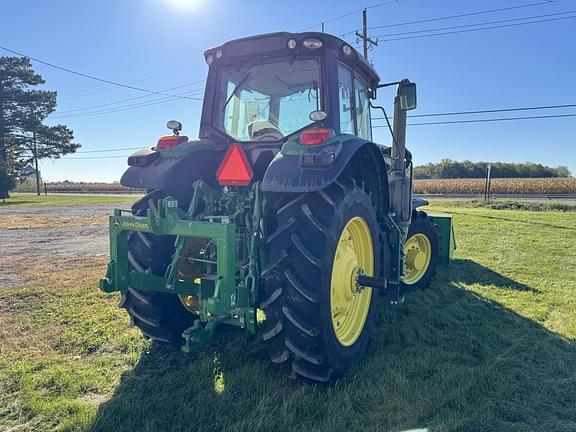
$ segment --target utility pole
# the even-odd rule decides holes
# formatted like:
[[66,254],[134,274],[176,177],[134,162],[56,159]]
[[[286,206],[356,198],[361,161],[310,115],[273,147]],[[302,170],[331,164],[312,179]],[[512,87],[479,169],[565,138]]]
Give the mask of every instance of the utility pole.
[[484,201],[489,203],[490,199],[491,179],[491,163],[488,163],[486,174],[485,184],[484,197]]
[[36,134],[37,133],[33,132],[33,152],[35,167],[36,187],[37,192],[37,196],[40,196],[40,178],[38,165],[37,148],[36,138]]
[[[7,165],[6,138],[7,132],[5,127],[4,114],[4,82],[0,78],[0,169],[0,174],[8,175]],[[5,203],[5,199],[10,197],[9,196],[8,190],[4,190],[0,189],[0,197]]]
[[358,31],[355,32],[356,36],[363,41],[363,53],[366,60],[368,60],[368,51],[371,46],[378,46],[378,41],[373,39],[369,38],[368,34],[367,15],[367,9],[363,9],[363,32],[359,33]]

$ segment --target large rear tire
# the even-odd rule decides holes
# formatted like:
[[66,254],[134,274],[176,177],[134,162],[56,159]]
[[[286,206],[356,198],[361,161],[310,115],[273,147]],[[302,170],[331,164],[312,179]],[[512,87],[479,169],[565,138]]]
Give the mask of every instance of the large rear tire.
[[428,287],[436,270],[438,258],[438,234],[435,226],[431,218],[424,212],[418,211],[414,211],[406,242],[404,246],[405,259],[404,266],[404,276],[403,287],[405,291],[410,291],[422,289]]
[[[194,315],[185,309],[177,295],[153,292],[140,291],[131,287],[122,294],[120,306],[126,309],[134,325],[141,329],[144,336],[159,342],[167,344],[177,344],[182,342],[182,331],[193,325]],[[130,269],[142,272],[148,272],[162,277],[172,258],[175,238],[171,236],[158,236],[146,233],[136,232],[131,232],[128,237],[128,256]],[[167,195],[160,191],[153,191],[146,195],[132,206],[132,213],[137,216],[144,216],[149,208],[154,213],[158,211],[158,201]]]
[[272,362],[284,366],[287,377],[302,378],[314,382],[327,382],[337,378],[357,363],[365,352],[372,326],[377,294],[371,288],[357,289],[355,281],[360,269],[368,275],[380,276],[382,272],[381,243],[375,211],[368,194],[349,179],[343,179],[319,192],[287,196],[283,203],[275,212],[276,228],[267,238],[268,262],[262,273],[264,284],[264,299],[260,306],[265,311],[266,320],[262,334]]

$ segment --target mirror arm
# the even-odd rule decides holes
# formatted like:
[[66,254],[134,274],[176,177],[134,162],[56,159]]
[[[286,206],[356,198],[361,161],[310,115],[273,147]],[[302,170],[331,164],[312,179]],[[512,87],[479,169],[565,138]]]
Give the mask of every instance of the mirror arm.
[[[370,100],[369,105],[369,106],[374,109],[379,109],[382,111],[386,121],[389,130],[392,137],[392,147],[396,149],[398,149],[396,138],[389,120],[389,118],[384,107],[382,106],[374,106]],[[392,157],[392,152],[391,154],[391,159],[394,160],[397,158]]]
[[377,97],[377,89],[382,88],[388,87],[401,84],[404,81],[396,81],[398,82],[383,83],[378,85],[372,89],[371,88],[370,95],[370,99],[376,99]]
[[376,87],[378,88],[382,88],[391,86],[398,85],[404,82],[406,80],[402,80],[402,81],[393,82],[380,84]]

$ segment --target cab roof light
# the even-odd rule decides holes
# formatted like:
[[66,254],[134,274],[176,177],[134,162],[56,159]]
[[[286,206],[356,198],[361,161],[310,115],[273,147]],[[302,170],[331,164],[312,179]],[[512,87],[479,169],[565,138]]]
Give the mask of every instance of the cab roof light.
[[249,185],[253,177],[253,171],[245,153],[240,144],[235,143],[230,146],[219,167],[216,176],[219,183],[223,186],[245,186]]
[[313,38],[306,38],[302,43],[304,47],[313,50],[321,48],[323,46],[323,42],[319,39]]
[[321,144],[328,140],[334,136],[334,130],[325,128],[312,128],[303,131],[300,136],[299,140],[300,144],[305,145],[316,145]]
[[171,135],[169,136],[164,136],[159,139],[156,146],[156,149],[162,150],[163,149],[168,149],[176,146],[184,142],[188,142],[188,137],[184,136]]

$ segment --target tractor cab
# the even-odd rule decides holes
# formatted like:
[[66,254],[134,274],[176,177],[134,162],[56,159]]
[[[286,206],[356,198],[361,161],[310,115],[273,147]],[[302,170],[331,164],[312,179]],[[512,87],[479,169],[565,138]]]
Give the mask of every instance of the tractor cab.
[[371,139],[371,128],[369,110],[369,97],[371,90],[378,86],[379,78],[376,72],[350,45],[338,38],[324,33],[309,32],[305,33],[273,33],[231,41],[205,52],[205,58],[209,68],[204,106],[201,120],[200,137],[218,140],[247,143],[273,143],[277,146],[311,127],[329,128],[334,134],[344,133]]

